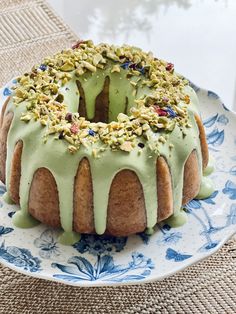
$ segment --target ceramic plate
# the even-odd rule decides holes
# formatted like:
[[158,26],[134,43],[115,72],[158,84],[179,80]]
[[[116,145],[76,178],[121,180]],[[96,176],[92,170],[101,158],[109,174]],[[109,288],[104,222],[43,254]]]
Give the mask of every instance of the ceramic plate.
[[[202,117],[204,121],[210,153],[214,157],[216,170],[211,176],[215,183],[215,190],[211,197],[202,201],[194,200],[189,203],[185,209],[188,215],[188,223],[178,228],[172,228],[166,224],[161,224],[157,226],[154,234],[150,237],[145,234],[141,234],[125,238],[120,238],[89,235],[82,235],[81,240],[73,246],[62,246],[57,241],[57,236],[59,232],[42,225],[29,229],[19,229],[13,226],[12,218],[18,206],[8,205],[1,199],[5,189],[4,185],[0,185],[0,260],[2,264],[17,271],[30,276],[61,282],[66,284],[80,286],[99,286],[144,283],[163,279],[209,256],[218,250],[236,231],[236,115],[226,108],[220,99],[215,93],[198,88],[193,85],[200,99]],[[11,92],[10,88],[14,80],[1,90],[0,103],[3,104],[4,100]]]

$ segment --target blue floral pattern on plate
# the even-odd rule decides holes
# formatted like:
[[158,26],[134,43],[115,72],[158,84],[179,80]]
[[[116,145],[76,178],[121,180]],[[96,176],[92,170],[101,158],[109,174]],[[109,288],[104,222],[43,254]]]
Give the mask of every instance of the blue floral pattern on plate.
[[181,262],[193,256],[191,255],[185,254],[175,251],[174,249],[168,248],[166,251],[166,259],[169,260],[174,260],[176,262]]
[[34,246],[38,248],[40,248],[39,249],[38,253],[41,258],[49,259],[53,256],[59,256],[61,252],[60,251],[58,247],[57,243],[53,235],[53,231],[50,229],[48,229],[43,232],[42,233],[38,239],[37,237],[34,241]]
[[[68,260],[68,263],[67,265],[56,263],[52,263],[52,267],[56,268],[67,274],[54,274],[53,277],[55,278],[76,282],[83,280],[90,281],[95,281],[99,280],[109,282],[116,282],[123,283],[121,282],[139,281],[145,278],[150,275],[151,271],[154,267],[154,265],[151,259],[146,257],[141,253],[133,252],[131,256],[131,261],[126,265],[115,265],[113,256],[109,255],[102,255],[98,254],[95,264],[91,264],[89,260],[81,256],[74,256]],[[72,264],[75,266],[69,266],[68,264]]]
[[13,231],[15,229],[11,228],[2,226],[0,226],[0,237],[9,233]]
[[[144,233],[124,238],[92,235],[82,235],[80,241],[72,246],[63,246],[56,241],[60,231],[50,229],[46,226],[42,225],[26,230],[15,228],[12,223],[12,218],[18,206],[6,204],[2,198],[5,191],[4,185],[0,184],[0,262],[14,270],[40,278],[57,281],[76,286],[93,286],[127,284],[133,284],[160,280],[177,272],[193,264],[217,251],[236,231],[236,119],[235,114],[228,110],[217,95],[213,92],[204,90],[191,83],[200,100],[200,107],[205,127],[210,153],[215,160],[215,171],[211,176],[215,183],[215,192],[206,200],[193,200],[186,205],[184,209],[188,217],[188,223],[178,228],[171,228],[168,224],[162,223],[157,225],[154,234],[150,236]],[[4,101],[11,93],[11,86],[17,82],[13,80],[0,91],[0,102],[2,105]]]
[[35,257],[32,256],[31,252],[27,249],[21,248],[14,246],[5,246],[5,242],[2,242],[2,243],[0,247],[0,255],[1,259],[6,261],[9,265],[13,265],[20,269],[24,269],[25,271],[34,272],[38,272],[40,269],[40,264],[41,262],[39,258]]

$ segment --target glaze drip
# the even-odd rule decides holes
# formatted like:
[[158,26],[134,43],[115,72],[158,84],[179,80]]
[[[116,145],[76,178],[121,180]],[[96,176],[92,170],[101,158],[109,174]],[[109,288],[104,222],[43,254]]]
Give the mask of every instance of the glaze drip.
[[[58,93],[64,104],[56,103],[57,108],[64,108],[66,103],[68,113],[76,113],[85,118],[81,123],[90,123],[92,138],[97,140],[87,142],[80,139],[81,143],[76,147],[77,139],[75,135],[66,136],[72,128],[71,133],[75,133],[74,125],[65,120],[61,137],[54,134],[59,130],[50,132],[45,141],[45,124],[40,119],[32,120],[32,111],[28,120],[26,113],[30,104],[25,99],[16,106],[11,97],[6,111],[12,111],[14,115],[7,139],[6,186],[9,191],[9,180],[11,173],[11,163],[16,143],[22,139],[23,145],[21,160],[20,199],[20,210],[14,217],[14,223],[20,227],[27,227],[34,226],[36,222],[28,213],[30,189],[34,174],[39,168],[47,168],[54,177],[58,191],[61,225],[64,232],[60,238],[61,243],[72,244],[80,238],[73,232],[73,203],[74,181],[81,160],[86,157],[90,166],[93,190],[93,209],[95,230],[97,234],[102,234],[106,231],[107,221],[107,212],[110,188],[115,175],[124,169],[128,169],[135,172],[142,186],[146,211],[147,231],[151,232],[156,224],[158,216],[158,206],[156,168],[157,159],[161,156],[165,159],[169,167],[172,180],[173,200],[173,216],[169,219],[170,223],[177,226],[185,222],[185,214],[181,209],[182,201],[184,166],[191,152],[195,150],[198,158],[200,176],[202,176],[202,161],[201,144],[199,138],[199,130],[194,116],[198,113],[197,109],[198,101],[195,93],[190,86],[183,87],[182,96],[173,94],[173,103],[179,100],[178,106],[171,107],[165,104],[161,108],[156,103],[158,96],[153,100],[153,89],[145,81],[147,77],[140,78],[140,73],[135,73],[144,70],[133,64],[132,75],[126,70],[124,61],[121,68],[114,62],[109,61],[107,67],[94,69],[94,64],[82,63],[89,70],[78,77],[77,72],[71,64],[65,62],[62,66],[65,72],[71,67],[70,79],[60,86]],[[127,126],[131,128],[129,141],[120,139],[118,150],[116,144],[117,138],[107,139],[105,131],[99,133],[99,125],[110,122],[105,128],[117,127],[116,121],[120,113],[129,114],[124,117],[124,130],[126,121],[141,121],[141,131],[137,128],[133,134],[132,123]],[[137,109],[144,100],[142,95],[148,103],[147,107],[143,106],[146,111],[140,113]],[[153,73],[151,84],[159,82]],[[68,151],[68,143],[64,139],[68,141],[75,141]],[[23,126],[21,118],[28,123]],[[158,120],[153,120],[156,116],[158,111]],[[162,102],[169,102],[165,97]],[[94,55],[95,60],[101,56]],[[162,66],[165,70],[165,62]],[[62,111],[58,113],[63,115]]]
[[[22,126],[19,117],[24,109],[23,106],[18,106],[14,111],[14,116],[12,125],[9,132],[8,139],[7,178],[10,178],[11,160],[15,145],[20,138],[24,142],[21,163],[22,171],[20,187],[20,203],[21,211],[15,216],[14,221],[17,226],[30,226],[30,220],[28,212],[28,201],[29,191],[33,176],[35,172],[38,168],[44,167],[50,170],[56,181],[60,203],[60,218],[62,227],[68,235],[73,229],[73,190],[74,178],[80,162],[83,158],[87,158],[90,164],[93,186],[94,220],[96,233],[102,234],[106,231],[107,207],[110,187],[113,179],[117,173],[123,169],[129,169],[134,171],[142,184],[146,208],[147,222],[147,228],[152,229],[157,221],[157,192],[155,170],[157,156],[162,156],[167,160],[172,177],[173,190],[174,216],[171,218],[177,222],[183,220],[183,213],[180,211],[182,199],[183,180],[184,164],[192,150],[196,149],[200,164],[201,158],[201,150],[198,135],[198,129],[194,117],[194,113],[190,111],[189,113],[192,126],[184,138],[181,130],[177,127],[170,133],[165,143],[160,143],[159,152],[155,154],[146,144],[141,155],[136,148],[128,153],[117,151],[106,150],[103,154],[101,158],[95,159],[92,152],[93,147],[86,148],[82,146],[78,153],[71,155],[66,149],[66,143],[59,141],[55,141],[52,136],[45,144],[41,141],[43,128],[38,122],[30,121],[27,126],[22,131]],[[158,140],[161,134],[150,134],[149,145],[151,145]],[[10,101],[9,109],[10,111],[13,105]],[[174,144],[174,148],[170,149],[170,143]],[[28,216],[26,220],[21,218]],[[31,225],[35,225],[34,220]],[[31,167],[27,167],[30,163]],[[7,187],[9,183],[7,179]]]
[[88,119],[87,114],[87,112],[85,100],[85,96],[84,91],[81,84],[79,80],[76,80],[76,82],[79,92],[79,100],[78,111],[79,115],[86,118],[86,120]]

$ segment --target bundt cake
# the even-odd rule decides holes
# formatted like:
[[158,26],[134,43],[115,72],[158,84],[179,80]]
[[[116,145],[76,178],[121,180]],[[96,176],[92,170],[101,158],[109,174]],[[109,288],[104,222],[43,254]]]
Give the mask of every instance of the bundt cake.
[[31,71],[18,78],[12,94],[3,105],[0,123],[0,177],[7,187],[6,199],[20,205],[20,209],[12,219],[17,227],[31,227],[39,222],[55,227],[61,227],[64,231],[60,238],[61,243],[72,243],[79,239],[79,233],[105,233],[116,236],[125,236],[146,230],[151,232],[156,223],[168,219],[175,226],[182,224],[185,220],[185,215],[181,208],[201,191],[201,195],[207,196],[212,192],[211,187],[204,189],[203,169],[208,165],[208,149],[203,125],[197,109],[198,99],[194,91],[186,80],[175,72],[173,64],[158,59],[136,47],[124,46],[119,47],[106,44],[94,45],[92,41],[80,41],[71,49],[64,50],[52,57],[48,57],[39,65],[33,67]]

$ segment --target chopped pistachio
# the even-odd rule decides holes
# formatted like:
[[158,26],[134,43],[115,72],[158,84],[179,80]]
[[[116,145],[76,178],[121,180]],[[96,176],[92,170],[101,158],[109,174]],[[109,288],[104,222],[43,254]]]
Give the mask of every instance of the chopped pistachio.
[[86,61],[82,61],[81,63],[83,67],[91,71],[92,72],[96,72],[96,67],[90,63]]
[[181,115],[181,116],[185,116],[185,111],[179,107],[175,105],[173,106],[177,113]]
[[77,149],[74,145],[69,145],[68,148],[69,152],[73,154],[74,153],[78,150]]
[[41,118],[40,123],[44,126],[48,125],[47,124],[47,121],[42,119]]
[[99,63],[100,62],[104,60],[101,54],[99,53],[98,53],[94,55],[93,60],[93,65],[96,67]]
[[75,71],[75,75],[78,76],[80,76],[84,74],[84,71],[82,67],[78,67]]
[[120,66],[116,64],[116,65],[113,66],[111,70],[111,73],[116,72],[120,73],[119,72],[121,71]]
[[74,144],[74,142],[72,138],[70,136],[66,135],[65,136],[64,138],[67,139],[65,140],[71,144]]
[[31,114],[23,114],[20,119],[21,120],[27,122],[29,122],[30,121],[32,117]]
[[[93,143],[99,141],[111,149],[116,150],[120,149],[129,153],[135,146],[138,135],[149,141],[153,132],[160,132],[159,142],[167,141],[162,132],[172,131],[176,125],[181,128],[184,137],[187,128],[191,127],[186,106],[190,101],[190,97],[184,93],[184,86],[189,83],[174,72],[173,65],[162,60],[154,58],[152,54],[143,52],[140,48],[126,46],[118,47],[112,45],[102,44],[95,46],[92,41],[83,41],[77,48],[64,50],[58,53],[53,57],[48,57],[43,60],[42,64],[45,70],[40,69],[39,65],[34,67],[31,72],[25,74],[18,78],[18,84],[14,86],[13,101],[16,106],[25,104],[26,112],[22,114],[21,120],[26,121],[34,120],[40,122],[43,126],[47,125],[44,142],[51,133],[57,140],[62,133],[64,138],[69,144],[69,151],[76,152],[81,144],[87,147]],[[68,113],[67,105],[64,101],[64,95],[60,88],[69,82],[74,75],[87,82],[96,71],[108,67],[111,73],[120,72],[122,67],[126,72],[127,83],[134,87],[132,93],[134,106],[130,110],[129,116],[123,113],[118,114],[117,120],[109,123],[100,122],[96,123],[88,121],[77,113],[70,113],[73,117],[70,122],[66,117]],[[100,70],[96,76],[97,80],[103,80],[108,72]],[[139,86],[147,88],[147,93],[138,98]],[[150,148],[157,154],[159,149],[157,143]],[[178,115],[170,117],[171,113],[167,113],[168,107]],[[71,127],[73,123],[78,126],[77,131],[73,133]],[[95,132],[94,136],[88,136],[89,129]],[[124,79],[120,74],[120,80]],[[78,91],[74,92],[79,95]],[[156,110],[157,106],[160,110]]]
[[142,127],[137,128],[135,131],[134,129],[134,133],[138,135],[139,136],[141,136],[143,131]]
[[97,158],[98,154],[98,151],[95,149],[93,149],[92,152],[93,157],[96,158]]
[[149,130],[150,128],[149,124],[145,123],[142,127],[142,130],[145,131]]
[[129,121],[129,117],[126,115],[122,113],[119,113],[117,117],[117,120],[120,122],[125,122]]
[[164,143],[166,142],[166,139],[162,136],[160,136],[158,140],[159,142]]
[[134,87],[138,86],[137,85],[137,83],[133,81],[130,81],[130,84]]
[[129,152],[133,149],[132,143],[128,141],[126,141],[122,143],[120,147],[120,149],[124,151]]
[[61,67],[60,69],[63,71],[70,72],[68,71],[73,71],[74,69],[74,64],[73,63],[68,61],[69,62],[64,63]]
[[107,56],[110,60],[111,59],[115,61],[119,61],[119,58],[115,53],[111,52],[107,52]]

